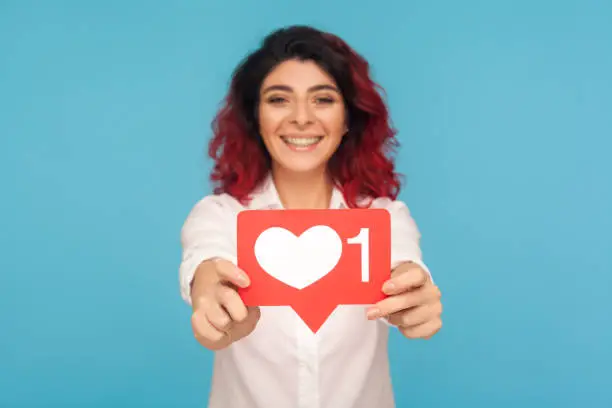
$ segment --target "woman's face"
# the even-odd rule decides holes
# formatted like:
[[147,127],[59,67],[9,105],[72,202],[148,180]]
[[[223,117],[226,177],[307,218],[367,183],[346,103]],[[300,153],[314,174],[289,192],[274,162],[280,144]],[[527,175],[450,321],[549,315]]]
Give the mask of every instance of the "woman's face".
[[260,91],[260,102],[258,111],[261,136],[272,158],[274,170],[296,173],[306,173],[324,170],[329,159],[336,150],[346,132],[345,104],[334,80],[313,61],[288,60],[280,64],[265,78]]

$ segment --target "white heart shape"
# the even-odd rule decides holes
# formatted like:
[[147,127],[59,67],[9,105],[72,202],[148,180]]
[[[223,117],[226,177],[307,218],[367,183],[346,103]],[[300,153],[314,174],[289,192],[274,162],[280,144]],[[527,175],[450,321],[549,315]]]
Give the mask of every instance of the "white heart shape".
[[334,229],[327,226],[320,225],[309,228],[297,238],[292,232],[280,227],[271,227],[261,233],[254,244],[254,252],[259,265],[270,275],[281,282],[298,289],[303,289],[324,277],[336,266],[342,254],[342,241]]

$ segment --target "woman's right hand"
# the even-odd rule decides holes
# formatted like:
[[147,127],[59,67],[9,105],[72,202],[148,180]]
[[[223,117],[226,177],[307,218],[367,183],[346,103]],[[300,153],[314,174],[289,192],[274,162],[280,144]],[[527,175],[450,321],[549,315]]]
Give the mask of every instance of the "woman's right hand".
[[195,338],[203,346],[211,350],[220,350],[250,334],[255,329],[260,317],[259,307],[246,307],[236,290],[237,287],[246,288],[250,283],[248,276],[231,262],[219,259],[205,261],[198,267],[193,280],[191,291],[193,310],[191,322]]

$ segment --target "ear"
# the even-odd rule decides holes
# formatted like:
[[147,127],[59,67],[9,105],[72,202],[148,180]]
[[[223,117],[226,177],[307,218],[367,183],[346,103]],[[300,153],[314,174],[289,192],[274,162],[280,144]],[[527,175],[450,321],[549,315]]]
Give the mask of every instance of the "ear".
[[350,128],[349,127],[351,120],[351,118],[348,106],[345,106],[344,125],[344,135],[345,137],[347,133],[348,134]]

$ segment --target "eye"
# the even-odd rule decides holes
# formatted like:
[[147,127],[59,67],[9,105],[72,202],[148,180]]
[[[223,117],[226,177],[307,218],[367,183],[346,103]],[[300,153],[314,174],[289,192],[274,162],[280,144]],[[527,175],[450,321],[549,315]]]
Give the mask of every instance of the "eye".
[[271,104],[281,104],[287,101],[286,99],[280,96],[272,96],[267,99],[267,102]]
[[335,99],[329,96],[321,96],[315,98],[315,102],[318,104],[331,104],[335,102]]

